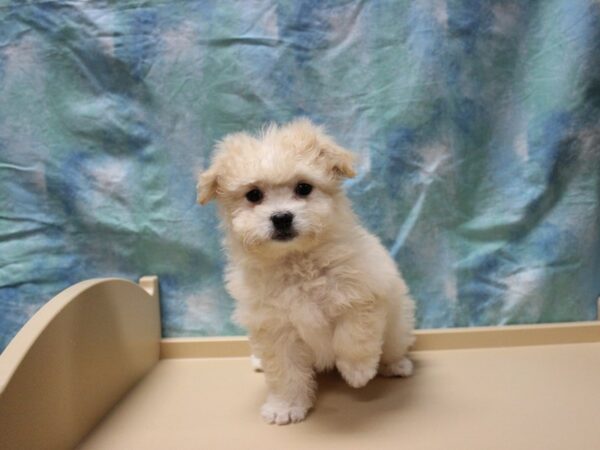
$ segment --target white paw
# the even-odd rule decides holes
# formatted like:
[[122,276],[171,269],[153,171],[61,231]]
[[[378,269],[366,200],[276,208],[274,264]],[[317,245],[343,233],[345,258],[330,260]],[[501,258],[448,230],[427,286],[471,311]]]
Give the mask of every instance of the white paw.
[[307,407],[293,405],[279,400],[267,400],[261,409],[261,415],[268,423],[272,424],[283,425],[302,421],[306,416],[308,411]]
[[379,374],[383,376],[390,377],[398,376],[401,377],[408,377],[412,375],[414,366],[411,360],[407,357],[403,357],[403,358],[395,362],[387,364],[382,364],[379,370]]
[[251,355],[250,360],[251,358],[251,364],[255,372],[262,372],[263,370],[262,366],[262,362],[260,358],[254,355]]
[[377,373],[377,364],[353,363],[342,361],[337,360],[336,365],[342,376],[351,387],[358,388],[365,386]]

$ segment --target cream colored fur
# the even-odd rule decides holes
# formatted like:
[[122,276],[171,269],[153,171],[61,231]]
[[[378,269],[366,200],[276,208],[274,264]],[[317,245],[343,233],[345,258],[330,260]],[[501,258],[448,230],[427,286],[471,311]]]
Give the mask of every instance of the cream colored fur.
[[[236,301],[235,319],[248,330],[252,348],[265,374],[269,395],[260,413],[269,423],[283,424],[302,420],[313,405],[316,387],[315,372],[336,367],[350,386],[362,387],[379,372],[383,376],[409,376],[412,371],[412,363],[405,355],[413,342],[414,306],[407,288],[394,263],[378,239],[362,228],[341,188],[342,178],[354,176],[352,154],[339,146],[319,128],[304,118],[282,126],[269,126],[258,137],[240,133],[227,136],[217,146],[212,166],[200,176],[197,199],[203,204],[214,198],[218,200],[225,231],[225,242],[229,258],[226,276],[227,289]],[[271,215],[280,211],[293,212],[297,237],[285,242],[274,240]],[[299,197],[293,190],[300,181],[315,186],[306,198]],[[258,204],[251,203],[245,196],[251,189],[260,189],[265,197]]]

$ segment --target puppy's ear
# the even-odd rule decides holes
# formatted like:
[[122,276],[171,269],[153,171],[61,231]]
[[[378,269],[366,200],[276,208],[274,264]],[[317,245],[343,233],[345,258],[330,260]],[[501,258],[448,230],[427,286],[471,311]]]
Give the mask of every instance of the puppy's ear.
[[229,162],[233,159],[242,154],[245,149],[254,145],[257,141],[246,133],[233,133],[226,136],[216,143],[213,155],[213,159],[210,167],[204,172],[199,177],[197,185],[197,202],[203,205],[217,197],[226,182],[226,176],[228,172]]
[[217,192],[218,184],[218,179],[217,172],[214,166],[211,167],[201,174],[200,174],[197,185],[197,200],[199,204],[203,205],[207,203],[211,200],[215,198]]
[[337,176],[349,178],[356,176],[354,168],[355,157],[354,154],[335,143],[330,137],[325,135],[324,138],[319,139],[320,147],[320,156],[326,163],[332,172]]

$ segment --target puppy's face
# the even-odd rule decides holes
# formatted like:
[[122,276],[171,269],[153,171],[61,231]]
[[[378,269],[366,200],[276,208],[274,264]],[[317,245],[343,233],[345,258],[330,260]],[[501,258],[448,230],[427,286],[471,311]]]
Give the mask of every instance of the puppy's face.
[[338,146],[335,142],[307,120],[299,120],[281,127],[270,126],[259,138],[242,133],[227,136],[217,145],[215,157],[210,168],[201,175],[198,186],[198,200],[203,204],[215,197],[219,202],[230,237],[237,240],[247,251],[278,253],[306,248],[324,239],[338,217],[337,208],[344,206],[340,184],[343,177],[353,176],[352,154]]

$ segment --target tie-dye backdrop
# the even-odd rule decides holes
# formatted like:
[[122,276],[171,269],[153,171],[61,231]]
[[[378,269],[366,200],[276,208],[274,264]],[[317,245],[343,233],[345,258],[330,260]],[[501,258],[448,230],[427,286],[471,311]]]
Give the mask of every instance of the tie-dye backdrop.
[[343,1],[64,1],[0,1],[0,349],[44,302],[70,284],[92,277],[116,276],[134,279],[146,274],[160,275],[164,336],[231,334],[242,332],[228,320],[233,304],[221,286],[223,260],[214,205],[202,209],[195,204],[195,175],[208,163],[214,142],[226,133],[305,115],[325,125],[339,141],[359,154],[359,176],[346,186],[364,223],[384,241],[404,273],[418,303],[419,326],[440,327],[594,319],[600,283],[600,2],[591,0],[490,1],[483,0]]

